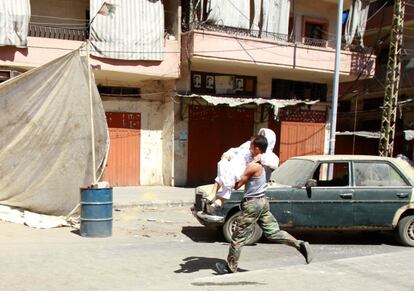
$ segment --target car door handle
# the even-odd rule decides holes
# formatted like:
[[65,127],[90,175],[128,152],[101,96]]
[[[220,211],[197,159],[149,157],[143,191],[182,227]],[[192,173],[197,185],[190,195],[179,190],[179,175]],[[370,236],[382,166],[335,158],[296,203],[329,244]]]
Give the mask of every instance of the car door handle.
[[397,193],[396,195],[400,198],[406,198],[410,195],[407,193]]
[[343,193],[339,195],[341,196],[340,197],[344,199],[352,199],[353,197],[353,193]]

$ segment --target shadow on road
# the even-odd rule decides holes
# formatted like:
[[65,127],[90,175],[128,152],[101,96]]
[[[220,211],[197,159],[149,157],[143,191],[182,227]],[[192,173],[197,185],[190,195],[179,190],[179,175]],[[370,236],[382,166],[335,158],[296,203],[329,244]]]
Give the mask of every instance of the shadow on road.
[[211,229],[203,226],[197,227],[199,226],[183,226],[182,229],[181,233],[182,233],[191,239],[192,241],[197,242],[204,242],[208,243],[221,242],[225,242],[223,237],[220,231],[215,229]]
[[[287,230],[298,239],[309,241],[312,244],[324,244],[333,245],[337,244],[346,245],[379,245],[383,244],[392,245],[398,246],[399,245],[391,232],[379,232],[369,231],[365,232],[359,231],[312,231],[308,230],[304,231],[299,231]],[[267,242],[264,238],[261,242]]]
[[[331,231],[309,230],[293,230],[286,230],[298,239],[308,241],[312,244],[343,245],[379,245],[384,244],[394,246],[399,246],[399,243],[395,239],[392,232],[368,231]],[[227,243],[219,230],[212,229],[202,226],[198,227],[192,226],[184,226],[181,232],[195,242],[199,242],[212,243],[216,242]],[[263,236],[259,242],[262,243],[271,243]]]
[[[173,271],[176,273],[190,273],[197,272],[201,270],[210,270],[214,271],[213,275],[221,275],[216,269],[216,265],[217,263],[226,264],[226,261],[222,259],[215,258],[201,257],[192,256],[184,259],[183,258],[183,263],[180,264],[180,269]],[[249,270],[241,269],[239,267],[238,272],[244,272]]]

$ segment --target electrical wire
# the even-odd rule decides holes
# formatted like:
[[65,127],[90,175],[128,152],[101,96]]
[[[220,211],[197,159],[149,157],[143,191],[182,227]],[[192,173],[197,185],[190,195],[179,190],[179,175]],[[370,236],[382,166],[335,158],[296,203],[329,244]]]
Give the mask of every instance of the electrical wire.
[[[363,67],[360,71],[357,77],[353,82],[347,91],[347,92],[342,93],[338,100],[342,98],[353,91],[358,82],[366,68],[366,67],[371,59],[374,51],[374,48],[372,48],[371,52],[368,58]],[[380,36],[382,32],[384,20],[385,20],[385,10],[382,9],[382,16],[375,43],[375,47],[378,47],[382,41],[380,40]],[[390,33],[388,33],[382,38],[388,37]],[[375,75],[374,73],[374,77],[375,79]],[[385,5],[382,6],[385,7]]]

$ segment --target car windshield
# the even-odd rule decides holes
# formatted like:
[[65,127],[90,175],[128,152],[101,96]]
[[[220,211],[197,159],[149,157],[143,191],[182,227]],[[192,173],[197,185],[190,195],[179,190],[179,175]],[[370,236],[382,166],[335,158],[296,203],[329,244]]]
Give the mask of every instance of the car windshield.
[[314,162],[309,160],[295,159],[290,159],[285,162],[278,168],[274,171],[272,175],[270,180],[275,183],[284,185],[293,186],[304,186],[306,181],[311,175],[311,171],[315,164]]

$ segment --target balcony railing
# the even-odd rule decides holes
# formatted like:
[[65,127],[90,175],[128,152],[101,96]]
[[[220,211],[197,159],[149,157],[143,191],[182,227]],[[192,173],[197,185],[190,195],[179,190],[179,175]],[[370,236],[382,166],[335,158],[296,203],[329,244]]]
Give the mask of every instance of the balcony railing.
[[[88,29],[78,29],[59,27],[44,26],[30,23],[29,26],[29,31],[28,36],[35,37],[51,38],[58,39],[70,40],[81,41],[85,41],[89,37],[89,33]],[[170,39],[175,36],[165,28],[165,38]]]
[[275,33],[256,30],[251,30],[239,28],[230,27],[224,26],[214,25],[198,22],[200,23],[194,23],[194,29],[213,31],[225,33],[238,36],[247,37],[253,37],[257,38],[273,40],[277,41],[290,42],[289,35],[285,34]]
[[[193,25],[193,29],[220,32],[236,36],[245,37],[251,37],[282,42],[295,43],[295,37],[291,35],[270,32],[255,30],[244,29],[225,26],[208,24],[204,22],[194,22]],[[330,47],[334,49],[336,45],[336,41],[335,37],[332,37],[327,40],[325,39],[318,39],[306,37],[302,37],[300,43],[311,46],[325,48]],[[347,46],[343,38],[341,46],[341,49],[359,53],[368,54],[371,52],[372,48],[368,47],[363,47],[352,44]]]
[[302,37],[302,43],[306,45],[320,47],[324,47],[325,49],[328,45],[328,41],[323,39],[319,39],[304,37]]
[[89,32],[85,29],[76,29],[56,27],[44,26],[32,24],[29,24],[29,32],[28,36],[35,37],[51,38],[68,40],[83,41],[87,38]]

